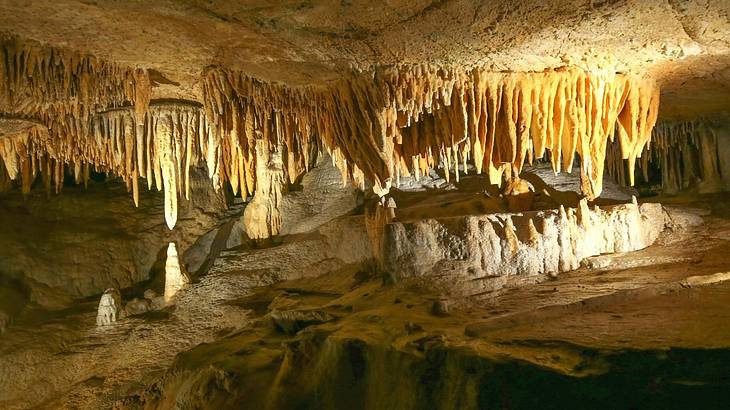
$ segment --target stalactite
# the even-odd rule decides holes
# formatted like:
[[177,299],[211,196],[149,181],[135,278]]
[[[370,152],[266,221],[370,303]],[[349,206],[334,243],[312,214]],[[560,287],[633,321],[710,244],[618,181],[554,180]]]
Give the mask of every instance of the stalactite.
[[[71,138],[58,138],[40,126],[14,137],[0,139],[0,157],[7,168],[9,177],[14,180],[21,174],[23,164],[30,163],[37,157],[44,163],[53,162],[53,166],[41,166],[41,172],[59,191],[63,182],[64,167],[72,169],[77,183],[88,181],[88,173],[80,171],[89,164],[95,164],[98,171],[118,176],[123,179],[131,193],[136,206],[139,200],[139,177],[147,178],[149,188],[154,184],[165,193],[165,216],[168,227],[173,229],[176,219],[178,197],[189,198],[189,168],[197,164],[201,156],[199,147],[207,142],[210,134],[200,106],[194,103],[179,101],[153,101],[141,117],[142,126],[137,128],[136,107],[124,107],[103,112],[91,117],[88,134]],[[22,174],[23,186],[29,189],[35,177],[35,171]]]
[[674,194],[686,189],[696,187],[702,192],[714,192],[724,188],[718,157],[718,142],[715,122],[707,118],[693,121],[666,121],[658,123],[653,131],[652,142],[644,149],[638,169],[634,171],[624,163],[622,151],[618,145],[612,143],[607,156],[608,172],[611,177],[623,185],[629,182],[635,173],[640,173],[644,181],[648,183],[650,168],[658,169],[661,174],[661,184],[663,193]]
[[[9,38],[0,39],[0,113],[33,119],[44,126],[0,143],[0,157],[9,179],[22,178],[24,191],[29,189],[38,172],[59,191],[67,168],[78,183],[89,178],[81,169],[93,164],[98,170],[122,177],[136,205],[139,201],[139,177],[147,179],[147,187],[165,191],[165,218],[170,229],[175,225],[177,200],[190,195],[189,169],[203,160],[216,189],[226,182],[244,198],[259,191],[260,178],[272,179],[259,171],[259,160],[275,155],[281,158],[282,181],[294,182],[310,167],[319,151],[328,151],[344,177],[363,189],[368,180],[378,195],[385,196],[401,175],[426,176],[433,168],[442,167],[448,180],[452,176],[457,180],[473,166],[495,184],[501,184],[503,177],[517,176],[524,163],[549,154],[555,172],[572,169],[575,153],[579,154],[584,193],[590,200],[601,193],[606,143],[617,129],[622,158],[633,164],[649,140],[657,114],[658,88],[651,80],[610,72],[589,72],[569,67],[541,72],[503,73],[429,65],[383,67],[371,72],[354,72],[341,80],[318,86],[293,87],[260,81],[242,73],[211,66],[202,73],[203,107],[150,101],[152,83],[146,70],[119,66],[93,57]],[[268,232],[278,232],[276,218],[270,219]],[[263,141],[268,152],[261,152],[257,141]]]
[[[253,112],[253,131],[272,142],[283,141],[290,155],[285,160],[289,174],[301,172],[303,165],[301,146],[311,143],[313,134],[324,148],[339,153],[332,157],[344,174],[351,177],[360,171],[373,182],[376,193],[384,196],[401,175],[413,175],[417,178],[440,163],[447,177],[453,171],[455,179],[467,170],[467,159],[480,174],[485,168],[491,182],[499,185],[506,169],[513,167],[519,172],[524,162],[542,157],[549,150],[554,172],[571,171],[575,154],[580,156],[584,192],[590,200],[601,193],[606,146],[618,124],[622,155],[633,163],[649,140],[658,110],[658,86],[651,80],[609,72],[588,73],[577,68],[565,68],[536,73],[493,73],[476,69],[468,71],[424,65],[412,67],[393,67],[353,76],[328,86],[292,88],[258,81],[239,73],[212,68],[205,75],[205,103],[209,117],[225,135],[240,135],[240,112]],[[231,143],[238,140],[246,153],[249,138],[231,138]],[[251,119],[243,118],[249,128]],[[223,163],[235,162],[225,157]]]
[[51,123],[62,128],[59,132],[63,135],[73,131],[78,134],[87,131],[83,127],[87,119],[97,111],[130,103],[140,102],[140,112],[144,112],[149,99],[151,86],[149,78],[145,70],[135,70],[73,51],[44,46],[36,42],[21,40],[14,37],[0,36],[0,112],[37,118],[52,129]]

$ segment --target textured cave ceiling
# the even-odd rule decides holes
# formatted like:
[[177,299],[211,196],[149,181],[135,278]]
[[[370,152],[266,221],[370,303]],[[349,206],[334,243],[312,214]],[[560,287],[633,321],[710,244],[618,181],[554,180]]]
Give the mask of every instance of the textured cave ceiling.
[[376,1],[341,0],[337,1],[288,0],[214,1],[84,1],[62,0],[32,2],[4,0],[0,4],[0,26],[6,34],[88,54],[128,66],[151,69],[156,84],[152,98],[174,98],[201,99],[200,75],[206,66],[215,65],[247,73],[253,77],[292,85],[313,84],[332,80],[352,69],[368,70],[381,65],[429,63],[466,67],[479,66],[491,71],[538,71],[570,64],[588,69],[603,68],[656,77],[662,89],[662,116],[696,117],[726,110],[730,102],[730,2],[723,0],[712,1],[640,0],[633,1],[557,0],[548,1],[398,0]]

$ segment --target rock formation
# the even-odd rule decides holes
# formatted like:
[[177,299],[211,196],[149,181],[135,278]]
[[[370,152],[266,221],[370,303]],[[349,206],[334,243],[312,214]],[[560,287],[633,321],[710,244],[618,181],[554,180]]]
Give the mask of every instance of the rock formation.
[[[645,149],[637,171],[641,173],[644,181],[649,183],[649,173],[653,168],[661,174],[661,184],[662,192],[672,195],[689,188],[695,188],[700,192],[717,192],[730,188],[730,156],[723,147],[730,139],[728,131],[723,129],[720,120],[697,120],[692,122],[682,121],[663,121],[654,129],[652,141]],[[620,157],[615,154],[615,146],[607,157],[609,175],[621,182],[625,183],[628,174]]]
[[284,172],[282,166],[282,153],[278,151],[270,151],[267,140],[257,140],[255,149],[257,154],[255,162],[257,184],[253,199],[244,210],[243,219],[243,225],[249,238],[256,240],[269,238],[278,234],[281,229],[281,216],[280,209],[282,200],[284,183]]
[[[658,113],[659,91],[653,80],[605,71],[589,72],[573,67],[527,73],[496,73],[477,68],[471,70],[427,65],[394,67],[358,73],[327,87],[291,87],[263,82],[237,72],[212,67],[203,74],[204,112],[193,104],[150,102],[150,83],[147,72],[95,63],[93,57],[75,55],[65,62],[63,51],[20,42],[11,38],[3,40],[5,85],[0,91],[9,114],[33,117],[49,99],[78,96],[67,103],[51,105],[41,122],[45,125],[3,140],[1,157],[9,180],[22,176],[24,192],[28,191],[39,170],[58,193],[61,189],[66,166],[72,169],[77,182],[88,180],[90,167],[123,177],[138,204],[138,177],[147,178],[147,185],[165,191],[165,219],[171,230],[177,221],[177,196],[189,197],[189,168],[204,158],[215,187],[226,181],[244,196],[255,192],[257,180],[264,179],[260,195],[268,195],[271,177],[256,162],[270,163],[269,157],[281,155],[287,180],[292,183],[309,168],[317,150],[326,149],[346,177],[362,188],[367,178],[381,196],[404,175],[427,174],[431,168],[444,167],[448,179],[452,169],[457,180],[469,161],[479,174],[484,170],[492,184],[501,184],[505,168],[514,167],[518,174],[524,164],[549,152],[554,171],[571,171],[575,154],[580,155],[584,194],[591,199],[601,194],[606,144],[617,128],[622,158],[628,159],[631,176],[635,161],[649,140]],[[267,217],[268,231],[278,232],[278,217]],[[26,81],[34,75],[44,80],[38,83]],[[66,79],[60,84],[51,83],[57,76]],[[22,106],[18,101],[24,96],[31,102]],[[124,101],[133,101],[133,106],[124,109]],[[354,144],[353,135],[363,136]]]
[[102,295],[98,307],[96,321],[97,326],[107,326],[112,324],[121,318],[122,310],[122,304],[120,292],[113,288],[108,288]]
[[730,2],[726,0],[552,0],[544,2],[497,0],[117,1],[39,0],[0,2],[0,334],[0,408],[483,408],[577,407],[579,400],[614,407],[705,407],[707,396],[726,398],[730,326],[727,252],[730,246],[730,115]]
[[187,274],[180,265],[177,250],[174,242],[170,242],[167,249],[167,256],[165,264],[165,277],[164,300],[166,303],[170,303],[174,300],[175,296],[179,291],[190,283],[190,279]]
[[474,294],[499,288],[508,281],[543,274],[555,274],[577,269],[584,258],[606,253],[627,252],[642,249],[654,243],[666,224],[665,214],[660,204],[630,204],[590,209],[584,198],[577,208],[565,209],[562,205],[559,210],[525,212],[514,214],[496,214],[419,220],[415,222],[392,222],[384,225],[381,254],[383,268],[396,281],[411,277],[428,275],[459,293]]

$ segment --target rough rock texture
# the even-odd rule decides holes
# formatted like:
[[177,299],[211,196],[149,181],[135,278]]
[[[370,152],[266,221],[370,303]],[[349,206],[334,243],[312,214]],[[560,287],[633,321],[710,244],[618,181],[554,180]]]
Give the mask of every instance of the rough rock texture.
[[[550,408],[583,407],[588,400],[595,408],[667,408],[680,407],[723,408],[727,397],[726,361],[730,339],[729,283],[723,280],[728,264],[724,255],[730,248],[727,206],[718,204],[724,214],[707,216],[707,224],[671,232],[662,245],[615,256],[616,265],[599,270],[581,270],[561,275],[554,281],[518,287],[471,298],[450,297],[448,314],[432,315],[434,303],[444,301],[440,290],[413,279],[385,286],[379,278],[340,272],[276,284],[240,300],[240,305],[248,309],[254,319],[249,328],[178,355],[171,369],[144,390],[116,403],[122,409],[161,408],[344,408],[377,409]],[[285,327],[277,327],[272,318],[284,305],[288,313]]]
[[260,286],[266,285],[284,280],[306,277],[316,277],[325,273],[345,268],[349,265],[359,265],[373,257],[367,235],[363,216],[344,216],[332,220],[306,234],[297,235],[273,247],[261,249],[234,249],[222,252],[210,269],[211,274],[231,271],[245,273],[259,272],[264,274],[256,276],[261,281]]
[[[677,76],[667,87],[681,96],[719,71],[708,63],[717,61],[729,47],[727,20],[728,4],[723,1],[668,1],[658,0],[589,2],[577,0],[544,2],[537,7],[531,1],[380,1],[310,2],[265,0],[254,3],[246,1],[206,1],[123,3],[88,3],[71,0],[53,1],[44,0],[30,4],[2,3],[0,26],[19,35],[47,43],[69,46],[128,65],[142,64],[158,72],[156,93],[194,95],[194,85],[203,67],[213,63],[248,72],[257,77],[296,84],[331,79],[350,64],[366,69],[377,64],[415,64],[425,61],[447,61],[462,65],[483,64],[495,70],[539,70],[559,66],[569,59],[590,68],[610,64],[620,70],[653,68],[668,76],[693,58],[700,62],[694,76]],[[98,34],[98,27],[105,27],[103,36]]]
[[660,204],[626,204],[591,210],[583,199],[578,207],[551,211],[527,212],[516,214],[499,214],[418,220],[414,222],[393,222],[385,225],[381,255],[383,268],[397,281],[408,277],[428,275],[461,293],[474,294],[499,288],[512,276],[526,276],[564,272],[577,269],[584,258],[605,253],[626,252],[642,249],[652,244],[664,229],[667,219]]
[[4,333],[10,321],[10,318],[8,314],[4,312],[0,311],[0,334]]
[[43,194],[34,192],[25,200],[17,193],[4,194],[0,206],[0,221],[5,228],[0,238],[0,275],[18,281],[30,289],[30,301],[48,308],[61,308],[69,305],[72,299],[98,294],[110,287],[122,289],[148,279],[152,267],[158,259],[162,259],[168,242],[175,241],[183,254],[199,237],[217,226],[226,215],[226,204],[222,193],[215,193],[209,181],[201,171],[192,172],[191,188],[194,193],[190,201],[180,201],[180,215],[176,230],[171,232],[164,224],[162,198],[160,194],[143,192],[140,198],[140,207],[136,209],[130,204],[124,185],[112,182],[90,183],[89,188],[67,187],[65,194],[47,199]]

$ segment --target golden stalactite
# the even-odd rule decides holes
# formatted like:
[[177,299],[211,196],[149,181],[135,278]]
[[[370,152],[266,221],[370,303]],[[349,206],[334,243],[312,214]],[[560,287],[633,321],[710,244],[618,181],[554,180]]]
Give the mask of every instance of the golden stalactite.
[[[86,183],[89,178],[88,166],[92,163],[96,171],[118,176],[123,179],[137,206],[139,199],[139,178],[146,178],[149,190],[154,186],[165,193],[165,219],[170,230],[176,223],[178,198],[190,198],[190,168],[198,164],[204,149],[210,142],[211,133],[200,105],[178,102],[152,102],[142,117],[141,127],[137,128],[134,107],[125,107],[102,112],[90,118],[88,133],[67,138],[60,138],[49,133],[47,129],[40,127],[12,138],[0,138],[0,156],[11,180],[21,176],[24,193],[28,191],[38,173],[42,174],[46,186],[48,180],[53,179],[57,192],[63,184],[64,169],[73,170],[76,183]],[[53,161],[53,167],[46,166],[45,161]]]
[[[622,155],[633,163],[649,140],[658,110],[658,87],[653,80],[609,72],[589,72],[569,67],[541,72],[519,73],[499,73],[422,65],[383,68],[371,73],[361,73],[327,86],[294,88],[258,81],[242,74],[211,67],[205,74],[205,103],[209,117],[219,132],[233,136],[231,143],[239,142],[243,153],[253,156],[250,146],[251,133],[275,143],[283,143],[289,154],[284,160],[290,177],[306,170],[308,146],[314,143],[332,153],[336,164],[350,180],[361,173],[372,182],[375,192],[382,196],[403,176],[420,177],[436,167],[443,167],[448,179],[452,174],[457,180],[471,163],[479,174],[485,171],[492,184],[500,184],[506,169],[512,167],[519,172],[525,163],[544,156],[548,151],[555,172],[572,171],[575,154],[580,156],[584,195],[591,199],[601,194],[606,145],[618,127]],[[223,162],[233,164],[239,152],[234,150]],[[244,118],[240,112],[253,112]]]
[[517,176],[523,165],[548,154],[555,172],[572,171],[575,154],[579,155],[584,195],[591,199],[601,194],[606,145],[617,128],[621,155],[633,164],[649,141],[658,109],[658,88],[652,80],[610,72],[589,72],[570,67],[540,72],[511,73],[428,65],[382,67],[370,72],[355,72],[337,82],[315,86],[294,87],[261,81],[239,72],[211,66],[202,73],[203,106],[151,103],[151,83],[147,70],[123,67],[85,55],[5,38],[0,40],[0,113],[32,118],[46,127],[0,143],[4,179],[21,177],[26,191],[38,172],[60,190],[66,170],[79,182],[87,181],[90,167],[122,177],[137,205],[139,198],[139,177],[165,194],[165,215],[168,228],[175,225],[177,199],[190,196],[190,167],[204,162],[216,189],[227,183],[242,197],[273,190],[256,190],[260,176],[258,140],[269,150],[264,157],[281,157],[283,180],[292,183],[310,168],[318,152],[327,151],[345,178],[363,189],[367,180],[381,197],[404,176],[413,175],[418,178],[436,168],[443,168],[447,178],[458,179],[472,167],[496,185],[510,175]]

